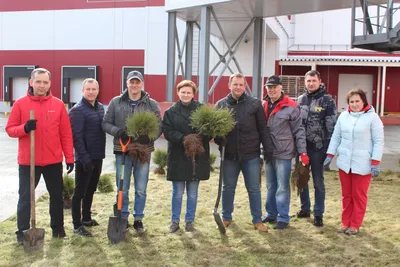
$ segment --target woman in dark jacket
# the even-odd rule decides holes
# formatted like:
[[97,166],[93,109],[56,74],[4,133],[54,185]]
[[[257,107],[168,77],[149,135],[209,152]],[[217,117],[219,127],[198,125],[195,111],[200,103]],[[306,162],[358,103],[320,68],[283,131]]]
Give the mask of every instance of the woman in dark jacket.
[[203,137],[202,142],[205,152],[197,154],[195,158],[195,170],[193,170],[192,158],[185,155],[185,151],[183,143],[186,135],[197,133],[190,127],[190,114],[202,105],[198,102],[193,100],[197,87],[192,81],[184,80],[177,85],[177,93],[180,100],[175,103],[169,109],[165,111],[163,122],[163,129],[164,135],[168,143],[168,161],[167,180],[172,181],[173,188],[172,195],[172,213],[171,224],[169,230],[171,233],[175,232],[180,228],[179,225],[182,203],[182,199],[185,187],[187,192],[187,200],[185,220],[186,224],[185,231],[194,231],[193,221],[194,221],[197,203],[198,188],[200,180],[208,180],[210,175],[210,167],[209,158],[210,154],[209,145],[209,138]]

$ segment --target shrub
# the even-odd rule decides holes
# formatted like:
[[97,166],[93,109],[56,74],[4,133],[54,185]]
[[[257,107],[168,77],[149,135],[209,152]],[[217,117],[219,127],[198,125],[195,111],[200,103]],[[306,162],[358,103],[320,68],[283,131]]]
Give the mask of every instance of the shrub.
[[215,163],[217,155],[214,153],[210,153],[210,170],[213,171],[214,171],[214,167],[213,166]]
[[66,199],[71,199],[74,190],[75,184],[74,179],[69,175],[65,175],[63,179],[63,198]]
[[212,137],[221,136],[225,136],[232,130],[235,125],[235,121],[233,117],[232,111],[227,108],[213,109],[215,108],[203,105],[191,114],[191,125],[199,134]]
[[159,119],[155,113],[147,111],[148,112],[135,112],[132,116],[128,117],[126,121],[127,131],[127,135],[132,136],[135,140],[140,136],[147,135],[149,138],[154,140],[158,137],[159,125]]
[[63,181],[63,192],[62,190],[63,196],[63,201],[64,199],[63,208],[66,209],[71,209],[72,204],[72,200],[71,200],[75,185],[74,179],[69,175],[68,174],[64,176]]
[[106,193],[113,192],[114,190],[114,186],[113,180],[114,182],[114,178],[113,174],[109,173],[105,173],[100,176],[97,188],[101,193]]
[[168,154],[166,150],[158,149],[156,149],[153,155],[153,163],[157,164],[158,166],[154,171],[155,174],[160,174],[164,175],[165,173],[165,169],[164,169],[167,165],[168,158]]

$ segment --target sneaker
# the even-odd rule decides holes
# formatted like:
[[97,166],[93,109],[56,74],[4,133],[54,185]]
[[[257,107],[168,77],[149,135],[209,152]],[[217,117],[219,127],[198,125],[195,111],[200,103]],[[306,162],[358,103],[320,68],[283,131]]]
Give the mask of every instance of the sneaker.
[[193,223],[194,222],[186,222],[185,229],[187,232],[191,232],[195,231],[195,229]]
[[353,228],[355,229],[348,228],[345,232],[345,234],[350,235],[357,235],[359,232],[359,228]]
[[54,230],[53,229],[52,236],[55,238],[62,238],[66,239],[67,237],[63,226],[62,228]]
[[169,227],[169,231],[170,233],[174,233],[178,230],[180,229],[179,223],[177,222],[172,222],[170,226]]
[[254,224],[254,229],[255,229],[261,232],[268,232],[268,230],[262,222],[261,222]]
[[310,216],[310,212],[306,212],[306,211],[301,210],[296,214],[297,218],[309,218]]
[[139,233],[144,233],[146,231],[143,224],[141,220],[138,220],[134,221],[134,223],[133,228]]
[[82,225],[80,226],[76,229],[74,229],[74,234],[77,234],[83,236],[92,237],[92,233],[90,231],[86,230],[84,226]]
[[82,225],[89,227],[98,226],[99,224],[96,220],[92,219],[93,220],[86,221],[82,221]]
[[277,220],[273,218],[270,218],[266,217],[261,221],[264,223],[269,223],[273,224],[277,222]]
[[343,226],[335,231],[338,233],[345,233],[348,229],[348,227],[345,227]]
[[323,217],[321,216],[314,216],[314,226],[319,227],[323,227],[324,223],[323,225]]
[[278,230],[282,230],[288,227],[289,225],[289,223],[285,223],[285,222],[278,221],[276,225],[275,224],[274,229]]

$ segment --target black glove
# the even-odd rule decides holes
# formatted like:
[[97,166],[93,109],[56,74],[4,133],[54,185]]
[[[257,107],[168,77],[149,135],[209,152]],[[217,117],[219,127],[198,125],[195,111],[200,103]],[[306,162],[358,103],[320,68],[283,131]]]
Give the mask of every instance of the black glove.
[[28,120],[24,126],[24,130],[27,134],[28,133],[33,130],[36,130],[36,124],[37,120],[35,119],[31,120]]
[[74,168],[74,164],[72,163],[68,163],[66,164],[67,166],[67,174],[68,174],[72,172]]
[[128,140],[129,138],[129,137],[126,133],[124,129],[120,129],[117,133],[117,137],[122,139],[124,142]]
[[273,158],[273,153],[264,153],[264,161],[267,165]]
[[140,136],[136,139],[135,139],[134,143],[135,142],[142,144],[149,144],[150,142],[150,140],[148,136],[146,135],[142,135]]
[[84,171],[89,173],[90,172],[93,170],[93,164],[91,161],[85,164],[82,164]]
[[226,137],[222,136],[218,136],[214,138],[214,142],[220,146],[221,147],[226,146],[227,142],[227,141]]

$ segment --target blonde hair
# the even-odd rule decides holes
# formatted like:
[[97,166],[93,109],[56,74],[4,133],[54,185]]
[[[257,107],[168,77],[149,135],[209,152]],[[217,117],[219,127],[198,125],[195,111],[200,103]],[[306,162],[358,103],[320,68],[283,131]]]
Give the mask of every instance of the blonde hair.
[[93,78],[86,78],[83,82],[82,84],[82,88],[84,88],[84,86],[88,83],[95,83],[99,89],[99,84],[97,80]]
[[196,85],[193,81],[189,80],[184,80],[182,81],[178,84],[176,90],[177,88],[177,92],[179,92],[181,88],[186,87],[191,87],[193,91],[193,94],[195,94],[197,90],[197,86]]
[[43,68],[38,68],[34,69],[31,73],[31,77],[32,81],[34,79],[36,74],[44,74],[44,73],[48,75],[50,81],[51,79],[51,75],[49,71],[47,69]]
[[229,79],[229,83],[230,85],[233,79],[233,78],[237,77],[235,78],[243,78],[245,83],[246,84],[247,84],[245,76],[241,73],[235,73],[231,75]]

